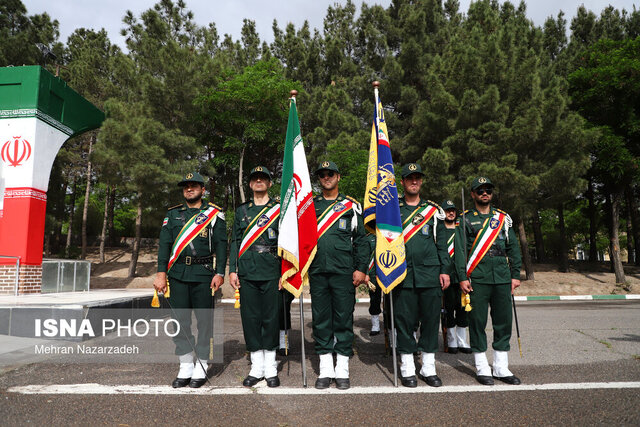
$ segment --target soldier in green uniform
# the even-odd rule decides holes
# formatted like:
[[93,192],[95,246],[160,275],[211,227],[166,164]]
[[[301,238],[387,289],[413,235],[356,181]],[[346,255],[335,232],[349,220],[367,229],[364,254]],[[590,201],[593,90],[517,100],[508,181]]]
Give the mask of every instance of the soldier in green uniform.
[[268,196],[268,189],[272,186],[270,170],[263,166],[257,166],[250,172],[249,179],[253,197],[236,209],[231,240],[229,269],[231,287],[240,290],[240,308],[244,335],[247,349],[250,353],[251,361],[251,370],[243,382],[243,386],[252,387],[265,377],[268,387],[276,387],[280,385],[277,373],[276,351],[278,347],[279,318],[279,296],[278,288],[281,275],[281,264],[277,254],[279,204]]
[[[484,385],[492,385],[495,378],[507,383],[518,385],[521,381],[508,369],[508,356],[512,327],[511,294],[520,284],[521,255],[518,240],[512,228],[512,221],[508,214],[491,206],[492,195],[494,187],[487,177],[477,177],[472,181],[471,192],[475,207],[465,212],[465,221],[456,228],[455,249],[455,268],[462,292],[469,293],[472,309],[469,313],[469,325],[471,349],[474,355],[478,381]],[[485,331],[489,305],[491,309],[494,357],[492,372],[486,356],[487,340]],[[473,268],[469,276],[469,267]]]
[[[449,273],[450,277],[450,285],[444,292],[445,321],[445,325],[447,329],[447,352],[455,355],[458,351],[468,354],[472,352],[468,343],[466,329],[468,326],[468,318],[467,313],[461,303],[461,293],[459,284],[455,274],[455,267],[452,261]],[[448,253],[451,258],[454,256],[454,243],[457,213],[455,204],[450,200],[444,200],[441,206],[444,210],[445,214],[445,221],[444,219]]]
[[[203,177],[195,172],[186,174],[178,184],[182,188],[185,202],[168,210],[160,232],[157,273],[154,282],[155,289],[160,292],[165,292],[168,278],[170,286],[170,296],[169,300],[181,330],[173,339],[176,346],[175,354],[179,357],[180,366],[177,378],[172,382],[173,387],[183,387],[187,385],[194,388],[202,386],[206,381],[206,370],[209,354],[209,343],[213,332],[211,319],[213,306],[212,291],[216,291],[223,283],[227,254],[226,226],[223,212],[219,207],[202,199],[205,191]],[[195,342],[191,330],[191,314],[192,308],[195,312],[198,333]],[[199,360],[194,364],[192,349],[189,343],[195,343],[196,356]],[[189,232],[179,234],[184,227]],[[215,253],[215,267],[213,267],[213,257]]]
[[[419,375],[429,386],[438,387],[442,385],[441,379],[437,376],[435,366],[435,356],[438,346],[438,340],[442,292],[449,284],[449,259],[446,249],[445,229],[443,224],[444,214],[441,208],[433,202],[421,199],[420,192],[423,174],[420,165],[412,162],[403,166],[401,171],[404,196],[399,199],[400,210],[405,238],[407,272],[405,280],[393,289],[394,318],[398,336],[397,345],[401,360],[401,382],[406,387],[417,387],[416,371],[413,354],[417,351],[421,351],[422,366]],[[420,336],[417,344],[414,335],[415,327],[420,321]]]
[[[314,202],[318,224],[318,236],[317,253],[309,269],[312,304],[313,330],[316,351],[320,357],[320,373],[314,387],[321,389],[328,388],[334,377],[338,389],[346,389],[350,387],[349,376],[349,358],[353,353],[353,314],[355,303],[355,287],[365,281],[369,254],[369,245],[367,241],[359,203],[352,198],[339,193],[338,186],[340,179],[339,171],[335,163],[325,160],[316,171],[323,193],[315,197]],[[333,361],[333,351],[337,354],[335,368]]]

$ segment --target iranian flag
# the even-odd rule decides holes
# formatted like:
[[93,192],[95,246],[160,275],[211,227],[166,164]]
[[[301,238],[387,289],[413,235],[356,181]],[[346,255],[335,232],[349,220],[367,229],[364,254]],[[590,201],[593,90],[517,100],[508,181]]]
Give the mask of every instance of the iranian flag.
[[282,259],[282,286],[298,298],[302,292],[303,286],[309,284],[308,270],[317,250],[317,224],[310,178],[297,113],[295,97],[291,98],[284,154],[282,180],[281,201],[278,244],[278,254]]

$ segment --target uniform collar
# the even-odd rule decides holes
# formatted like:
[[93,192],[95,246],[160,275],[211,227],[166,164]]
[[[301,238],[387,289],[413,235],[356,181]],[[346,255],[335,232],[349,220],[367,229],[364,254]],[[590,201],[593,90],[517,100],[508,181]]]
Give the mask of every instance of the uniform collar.
[[[201,199],[202,204],[201,205],[199,209],[202,210],[204,210],[207,208],[208,204],[207,200],[203,199]],[[197,209],[199,208],[189,208],[186,202],[187,201],[184,201],[182,207],[179,209],[182,211],[189,209]]]
[[340,193],[338,193],[338,196],[334,199],[331,200],[325,199],[322,193],[321,193],[316,196],[316,199],[321,200],[325,200],[333,202],[338,202],[344,200],[345,198],[344,194]]

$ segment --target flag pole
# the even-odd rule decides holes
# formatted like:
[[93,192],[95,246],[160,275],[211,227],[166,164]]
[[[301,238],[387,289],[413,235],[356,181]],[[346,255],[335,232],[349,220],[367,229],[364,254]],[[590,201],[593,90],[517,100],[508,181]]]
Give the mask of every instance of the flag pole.
[[[394,306],[393,301],[392,292],[389,292],[390,311],[391,321],[392,349],[392,354],[394,374],[394,386],[398,388],[397,356],[396,341],[396,337],[394,315]],[[371,84],[374,88],[375,107],[377,111],[379,101],[379,91],[378,89],[380,85],[380,81],[375,81]],[[379,121],[380,119],[378,114],[375,114],[375,121],[376,131],[378,130],[380,125]]]
[[[303,295],[302,289],[299,297],[300,315],[301,346],[301,361],[303,381],[303,387],[306,388],[307,386],[306,364],[305,345],[304,320]],[[291,90],[290,95],[292,102],[296,103],[297,90]]]

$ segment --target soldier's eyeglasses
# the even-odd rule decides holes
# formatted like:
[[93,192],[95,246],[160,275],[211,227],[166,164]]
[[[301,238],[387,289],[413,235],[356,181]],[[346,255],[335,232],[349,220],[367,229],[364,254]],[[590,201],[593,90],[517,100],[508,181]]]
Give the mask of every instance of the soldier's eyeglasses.
[[328,171],[324,172],[319,172],[318,174],[319,178],[332,177],[336,174],[335,173],[334,171]]
[[480,196],[486,193],[487,195],[491,195],[493,191],[491,188],[485,189],[484,189],[480,188],[482,189],[477,189],[475,190],[476,194]]

